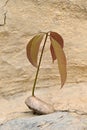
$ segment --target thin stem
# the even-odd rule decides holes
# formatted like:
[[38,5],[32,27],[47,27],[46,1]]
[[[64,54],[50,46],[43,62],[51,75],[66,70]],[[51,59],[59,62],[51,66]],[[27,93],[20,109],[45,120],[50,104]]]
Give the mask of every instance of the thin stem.
[[40,67],[43,54],[46,42],[47,41],[48,33],[46,33],[45,41],[44,42],[41,53],[38,66],[35,78],[32,91],[32,96],[34,96],[34,93],[36,84],[39,71]]

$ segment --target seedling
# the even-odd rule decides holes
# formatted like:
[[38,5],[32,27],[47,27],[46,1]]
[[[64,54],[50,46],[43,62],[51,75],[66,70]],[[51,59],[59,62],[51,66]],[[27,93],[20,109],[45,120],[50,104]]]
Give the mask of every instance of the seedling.
[[[35,89],[37,81],[39,71],[40,67],[43,54],[45,46],[47,42],[48,37],[50,41],[50,50],[53,62],[57,59],[58,67],[61,79],[61,88],[63,87],[66,80],[67,73],[66,66],[66,57],[63,49],[64,45],[64,42],[62,36],[56,32],[48,31],[50,32],[43,32],[38,34],[31,39],[27,45],[26,49],[27,55],[27,57],[29,61],[33,66],[37,68],[36,74],[32,90],[32,96],[27,98],[25,102],[28,107],[34,111],[32,112],[35,112],[41,114],[46,114],[50,113],[54,111],[54,108],[50,105],[46,103],[43,101],[42,101],[36,97],[35,96]],[[38,60],[38,56],[39,50],[41,43],[43,43],[43,45],[41,53],[39,60],[39,63]],[[41,41],[43,41],[44,38],[44,42]]]

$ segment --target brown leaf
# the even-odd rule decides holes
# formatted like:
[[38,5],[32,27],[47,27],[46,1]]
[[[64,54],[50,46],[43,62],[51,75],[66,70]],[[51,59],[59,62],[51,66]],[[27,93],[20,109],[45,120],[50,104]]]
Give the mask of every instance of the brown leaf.
[[55,59],[56,61],[56,56],[52,45],[51,43],[50,48],[51,54],[53,62],[54,62]]
[[44,34],[45,33],[41,33],[37,35],[32,38],[27,45],[26,49],[27,57],[30,62],[33,66],[37,67],[37,61],[38,55],[40,44],[43,38]]
[[[61,35],[55,32],[50,32],[50,37],[51,37],[58,42],[58,45],[59,43],[61,47],[63,48],[64,44],[64,43],[63,39]],[[52,43],[50,46],[51,55],[54,63],[54,60],[56,60],[56,56],[54,52],[54,50],[52,46]]]
[[63,39],[61,35],[55,32],[50,32],[50,37],[51,37],[59,43],[62,48],[64,47],[64,43]]
[[66,80],[67,75],[66,64],[66,58],[63,50],[59,43],[51,37],[51,43],[55,53],[58,63],[59,72],[61,77],[61,86],[62,88]]

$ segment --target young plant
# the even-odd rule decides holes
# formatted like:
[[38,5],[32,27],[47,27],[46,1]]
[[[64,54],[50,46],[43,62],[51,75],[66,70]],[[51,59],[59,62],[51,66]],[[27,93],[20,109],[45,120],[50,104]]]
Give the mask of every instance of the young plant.
[[[48,31],[50,32],[43,32],[38,34],[31,39],[27,45],[26,49],[27,55],[27,57],[29,61],[33,66],[37,68],[36,74],[33,86],[32,92],[32,96],[28,98],[27,98],[25,102],[27,106],[35,112],[39,113],[40,114],[45,114],[50,113],[54,111],[54,108],[50,105],[46,103],[35,97],[35,89],[37,81],[39,71],[40,67],[43,54],[46,43],[48,38],[50,39],[50,50],[53,62],[57,59],[58,66],[61,79],[61,88],[62,88],[66,80],[67,73],[66,66],[66,59],[64,51],[63,52],[64,42],[62,36],[56,32]],[[42,49],[41,54],[39,59],[39,63],[37,63],[38,59],[38,55],[40,46],[42,42],[43,38],[44,38],[43,46]],[[44,37],[45,35],[45,39]],[[43,107],[43,111],[42,109]]]

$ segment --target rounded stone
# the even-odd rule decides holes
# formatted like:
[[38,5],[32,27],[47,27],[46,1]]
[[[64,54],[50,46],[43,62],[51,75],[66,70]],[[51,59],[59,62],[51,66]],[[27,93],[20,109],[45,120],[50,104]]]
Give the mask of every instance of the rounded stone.
[[54,110],[53,106],[49,104],[34,96],[30,96],[32,97],[28,97],[25,101],[25,103],[28,107],[29,108],[32,110],[33,110],[34,113],[39,114],[47,114],[55,112],[54,111]]

